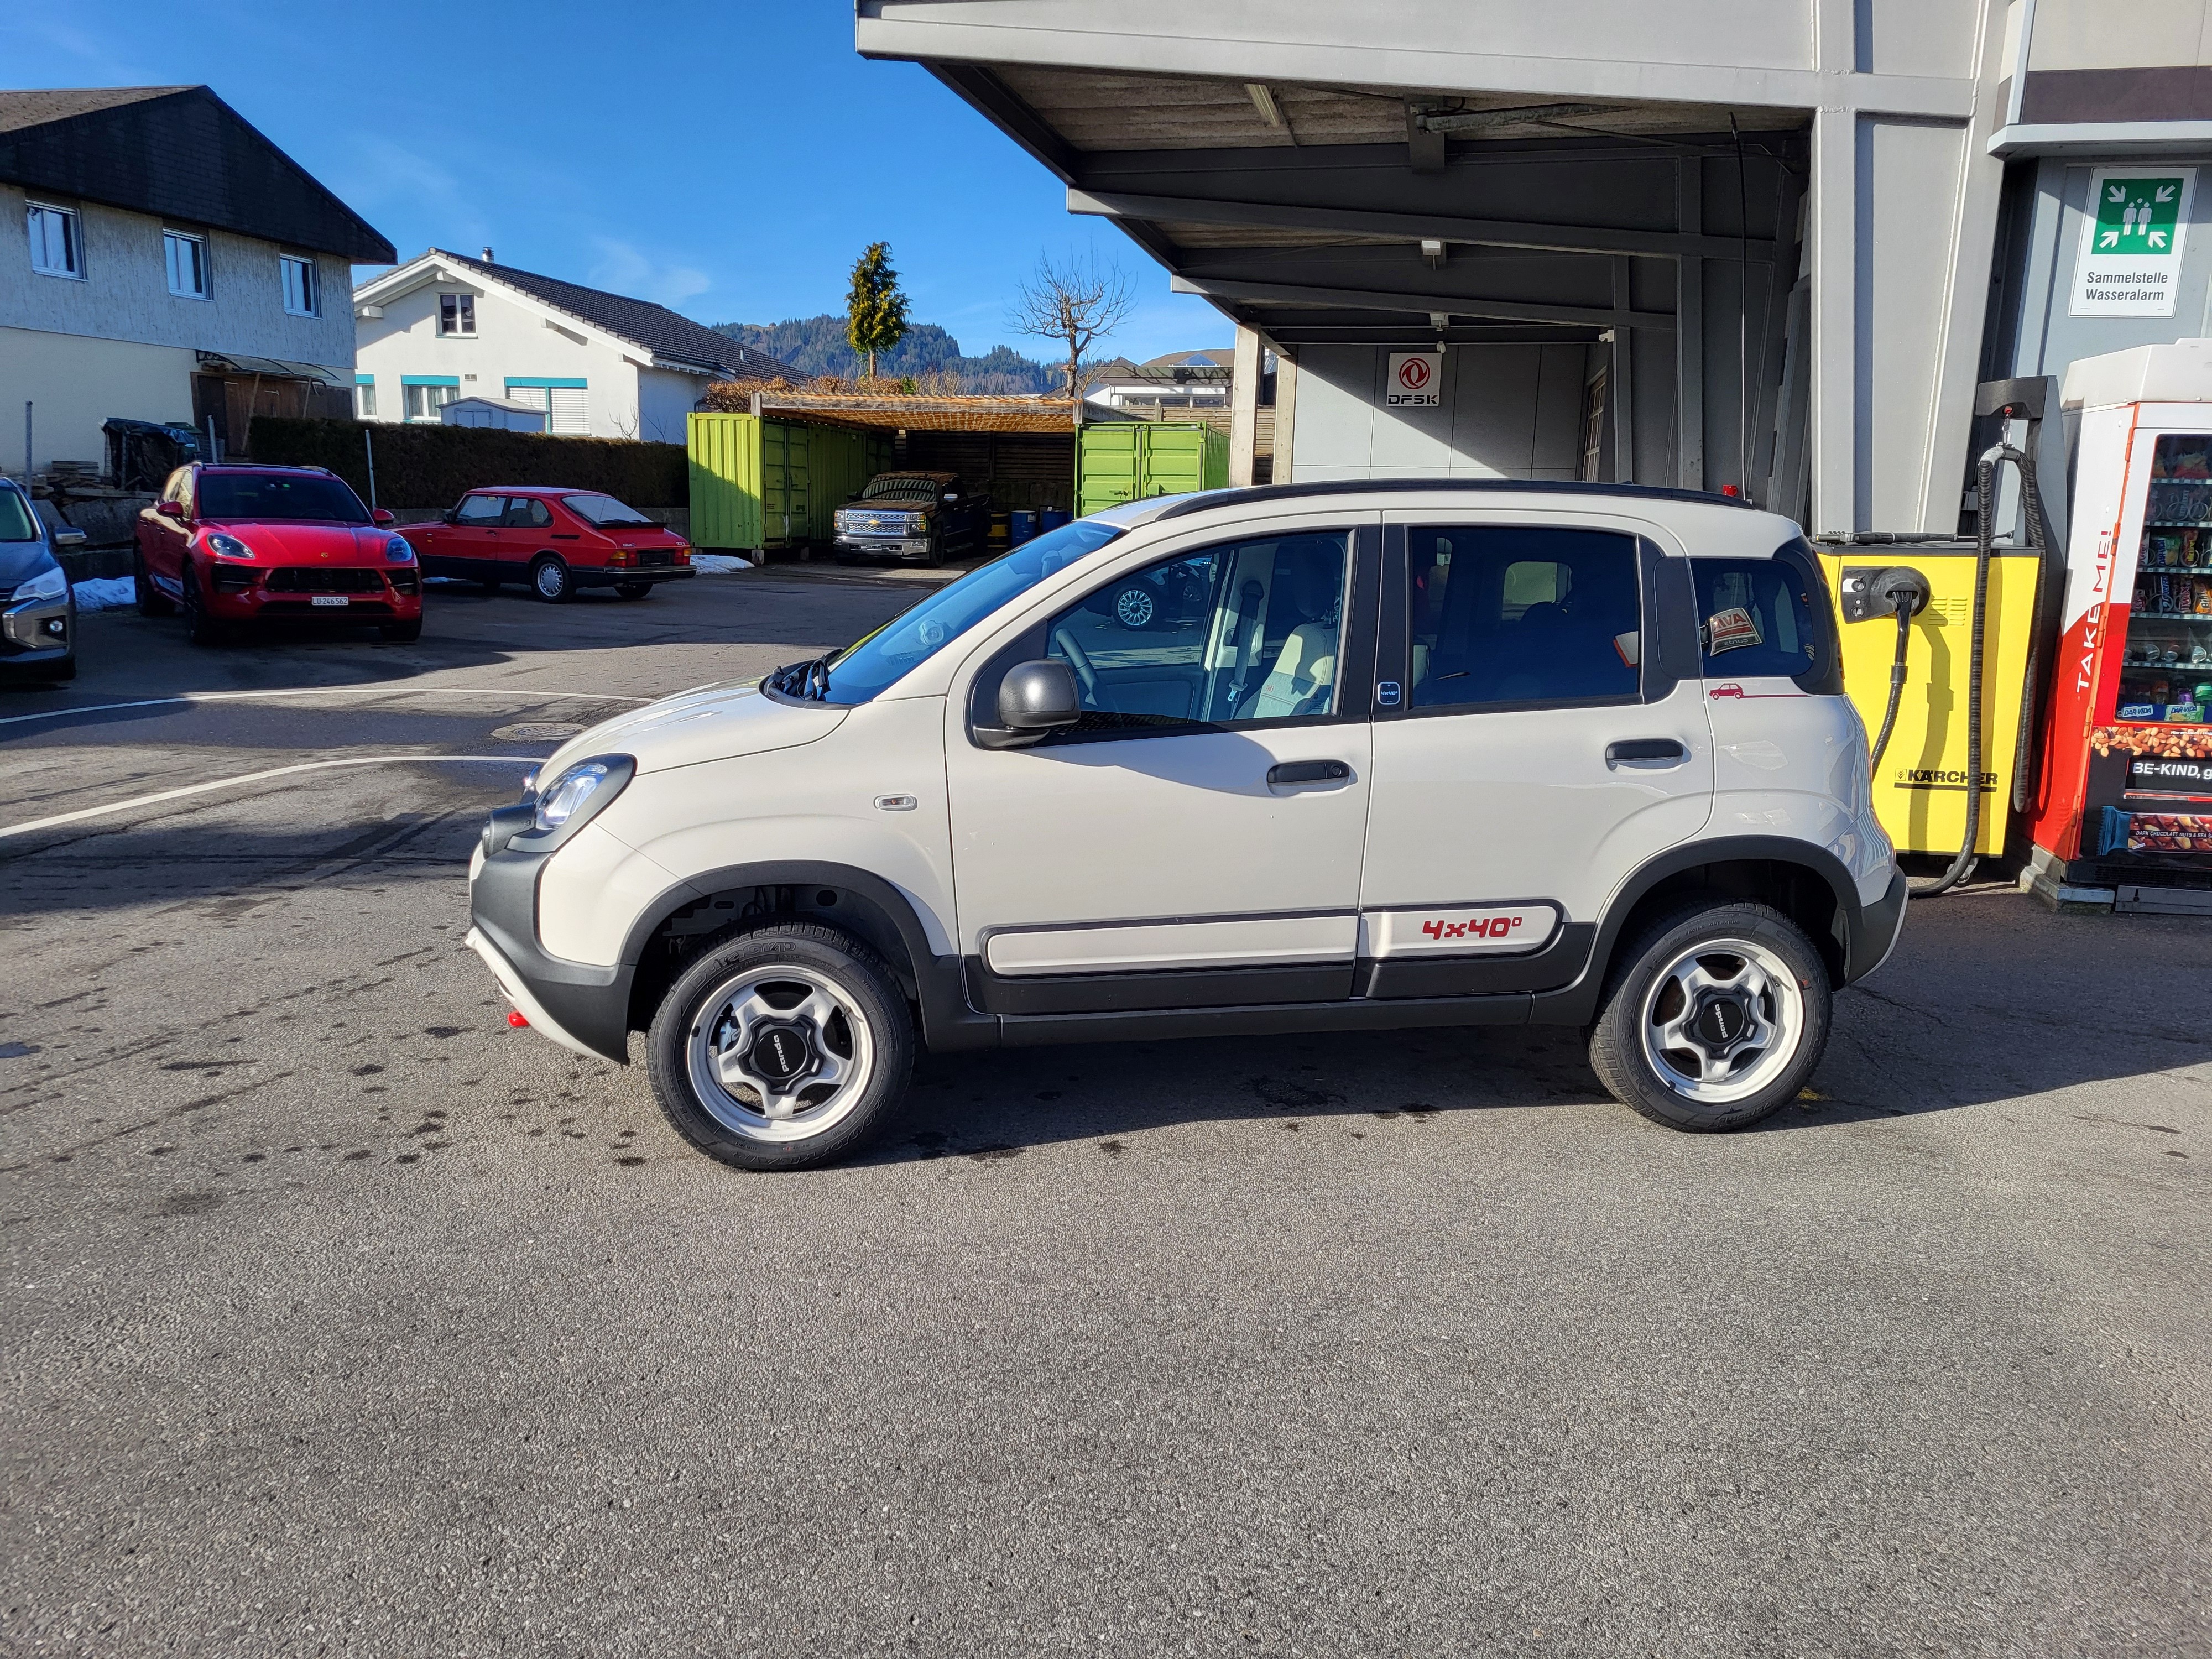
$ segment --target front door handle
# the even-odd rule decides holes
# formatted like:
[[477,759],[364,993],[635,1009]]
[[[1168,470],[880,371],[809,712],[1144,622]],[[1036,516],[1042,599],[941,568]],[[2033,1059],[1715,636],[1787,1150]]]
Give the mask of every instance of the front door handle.
[[1678,764],[1688,760],[1688,750],[1679,739],[1654,738],[1617,741],[1607,745],[1604,757],[1609,769],[1626,762],[1658,762]]
[[1271,767],[1266,775],[1269,787],[1348,781],[1352,774],[1348,763],[1335,760],[1311,760],[1277,763]]

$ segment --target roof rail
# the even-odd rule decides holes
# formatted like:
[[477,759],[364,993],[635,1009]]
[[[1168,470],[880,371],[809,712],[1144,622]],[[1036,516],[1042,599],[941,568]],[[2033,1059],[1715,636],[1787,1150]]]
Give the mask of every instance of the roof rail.
[[1368,478],[1271,485],[1204,491],[1184,496],[1159,514],[1161,520],[1220,507],[1341,494],[1394,494],[1443,490],[1476,494],[1567,494],[1603,498],[1674,501],[1760,511],[1741,497],[1675,488],[1623,483],[1504,479],[1430,478]]

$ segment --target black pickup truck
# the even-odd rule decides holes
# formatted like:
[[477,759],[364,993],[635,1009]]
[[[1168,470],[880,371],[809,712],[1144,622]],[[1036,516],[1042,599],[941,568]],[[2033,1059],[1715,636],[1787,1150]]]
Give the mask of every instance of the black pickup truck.
[[877,475],[857,496],[836,510],[834,550],[839,562],[850,562],[866,556],[936,565],[945,558],[981,551],[987,539],[990,504],[988,495],[970,494],[958,474],[939,471],[896,471]]

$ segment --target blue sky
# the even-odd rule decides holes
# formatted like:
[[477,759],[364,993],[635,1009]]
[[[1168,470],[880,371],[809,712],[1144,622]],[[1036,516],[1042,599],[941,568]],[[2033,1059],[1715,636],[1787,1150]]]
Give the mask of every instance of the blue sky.
[[1096,252],[1130,274],[1138,306],[1108,349],[1135,357],[1231,343],[1231,325],[1200,300],[1170,295],[1163,270],[1109,224],[1066,215],[1060,185],[917,66],[861,61],[854,51],[851,7],[842,0],[494,3],[282,7],[264,3],[32,0],[0,9],[0,80],[15,88],[206,83],[391,239],[404,258],[433,244],[470,253],[490,244],[503,263],[659,301],[703,322],[773,320],[841,309],[849,264],[868,240],[889,240],[918,320],[940,323],[972,354],[1002,342],[1036,357],[1050,349],[1005,327],[1006,300],[1041,253]]

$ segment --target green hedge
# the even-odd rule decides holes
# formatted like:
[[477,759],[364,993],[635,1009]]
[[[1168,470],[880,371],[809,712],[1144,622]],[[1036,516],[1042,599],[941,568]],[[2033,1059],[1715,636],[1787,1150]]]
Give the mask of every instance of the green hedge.
[[251,459],[263,464],[325,466],[349,482],[365,501],[369,495],[364,434],[374,434],[376,505],[397,510],[450,507],[471,489],[502,484],[570,487],[603,491],[640,508],[674,508],[689,505],[687,459],[684,447],[663,443],[544,435],[487,428],[256,416],[248,431]]

